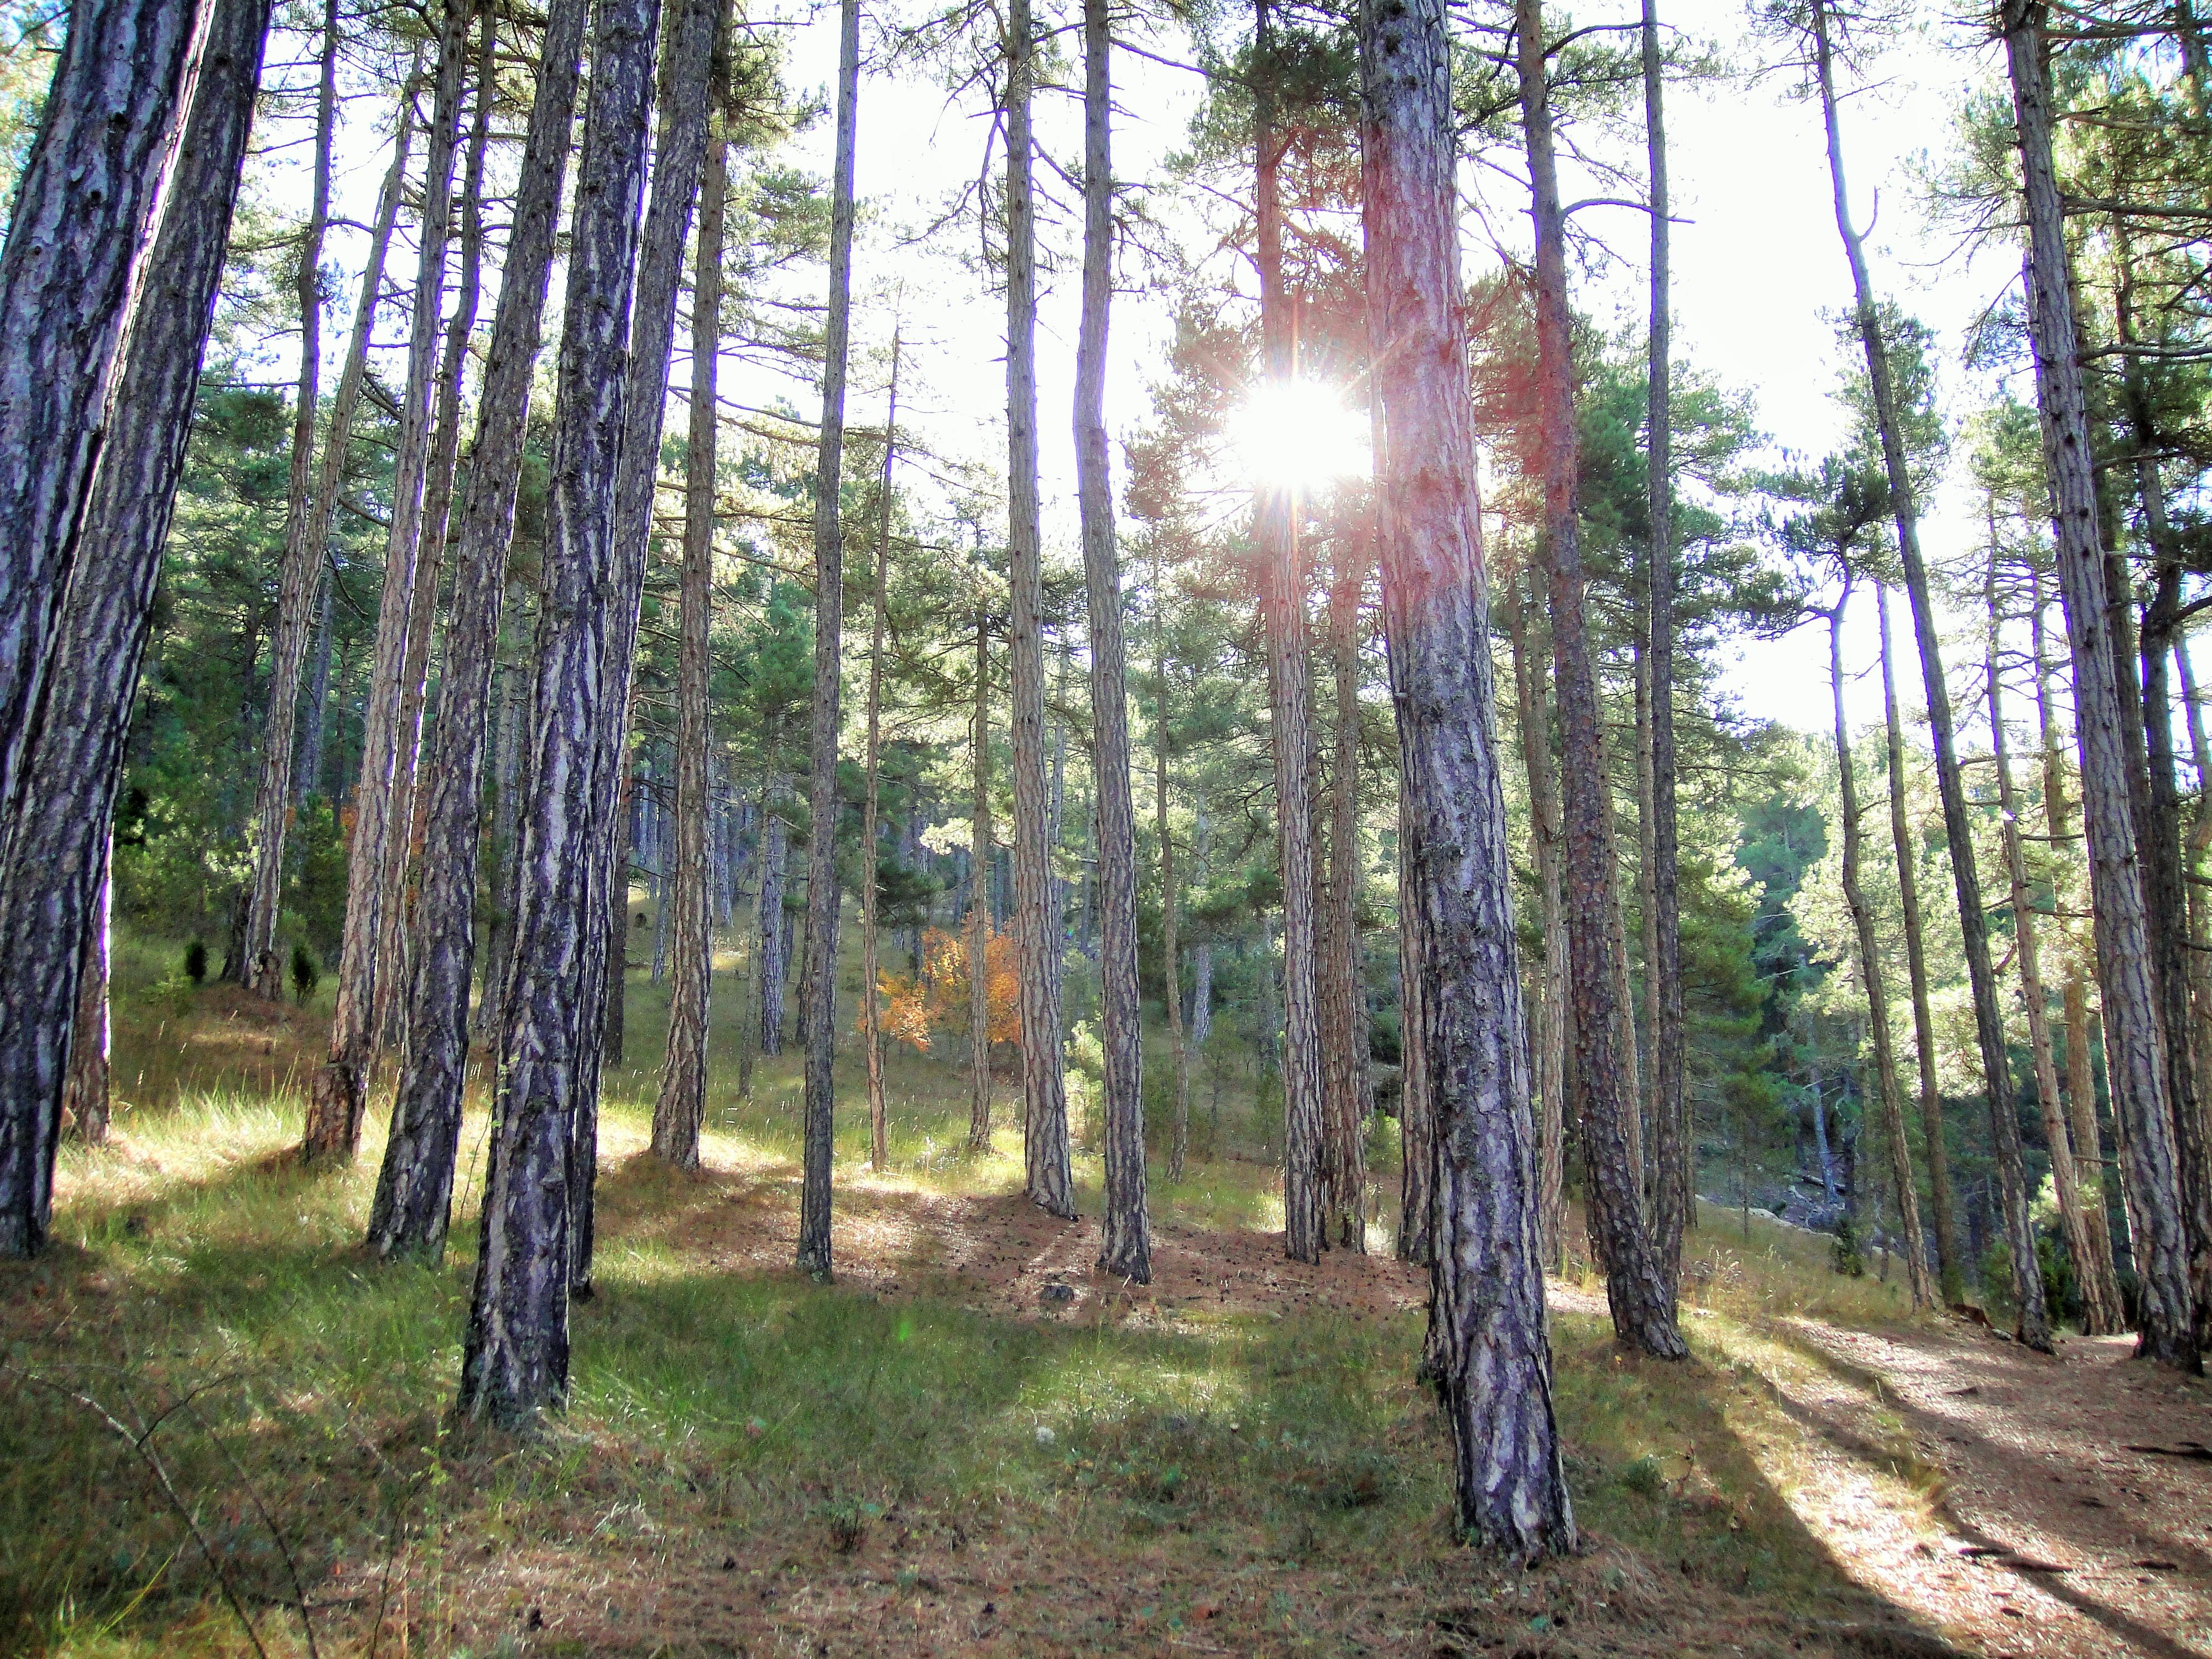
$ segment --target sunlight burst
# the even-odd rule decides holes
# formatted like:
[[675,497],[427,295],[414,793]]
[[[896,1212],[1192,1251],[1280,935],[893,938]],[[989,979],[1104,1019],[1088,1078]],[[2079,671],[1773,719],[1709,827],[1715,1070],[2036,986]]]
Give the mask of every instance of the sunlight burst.
[[1231,433],[1242,470],[1256,486],[1310,493],[1339,479],[1364,474],[1370,463],[1370,440],[1368,417],[1346,407],[1337,387],[1318,380],[1262,381],[1231,420]]

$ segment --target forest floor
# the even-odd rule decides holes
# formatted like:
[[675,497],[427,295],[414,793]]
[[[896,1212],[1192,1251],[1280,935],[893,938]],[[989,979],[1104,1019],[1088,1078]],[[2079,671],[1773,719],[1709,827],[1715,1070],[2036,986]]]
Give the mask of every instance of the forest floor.
[[[1957,1321],[1907,1318],[1896,1286],[1828,1273],[1820,1239],[1712,1210],[1693,1237],[1686,1296],[1692,1358],[1663,1366],[1620,1350],[1589,1279],[1553,1282],[1557,1402],[1584,1553],[1528,1571],[1488,1565],[1449,1540],[1445,1438],[1431,1400],[1412,1382],[1425,1285],[1373,1238],[1308,1268],[1282,1258],[1272,1184],[1263,1109],[1233,1082],[1201,1117],[1190,1181],[1154,1184],[1155,1281],[1137,1288],[1095,1274],[1096,1220],[1059,1223],[1022,1201],[1015,1137],[969,1158],[958,1069],[902,1054],[892,1069],[893,1167],[866,1171],[860,1122],[841,1127],[834,1285],[794,1273],[796,1082],[788,1060],[765,1062],[747,1102],[717,1079],[702,1171],[678,1176],[644,1153],[656,1048],[653,994],[634,985],[630,1070],[610,1080],[596,1297],[575,1308],[570,1409],[531,1440],[457,1433],[447,1422],[473,1258],[472,1200],[442,1267],[374,1267],[358,1251],[380,1137],[351,1170],[304,1172],[288,1156],[320,1019],[161,982],[118,1009],[116,1144],[64,1152],[54,1249],[0,1276],[0,1651],[350,1655],[1371,1654],[1375,1655],[2212,1655],[2212,1390],[2128,1360],[2125,1343],[2070,1338],[2048,1359]],[[1085,1214],[1097,1215],[1097,1159],[1078,1156]],[[483,1130],[470,1121],[462,1180],[474,1187]]]

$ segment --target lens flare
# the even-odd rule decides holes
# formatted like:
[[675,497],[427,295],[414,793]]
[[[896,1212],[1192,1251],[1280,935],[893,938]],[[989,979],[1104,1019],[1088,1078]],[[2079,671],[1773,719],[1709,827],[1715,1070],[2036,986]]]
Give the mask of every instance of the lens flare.
[[1364,474],[1370,463],[1370,427],[1366,416],[1347,409],[1337,387],[1317,380],[1264,381],[1255,387],[1231,423],[1231,435],[1243,473],[1257,487],[1304,493],[1322,489],[1338,479]]

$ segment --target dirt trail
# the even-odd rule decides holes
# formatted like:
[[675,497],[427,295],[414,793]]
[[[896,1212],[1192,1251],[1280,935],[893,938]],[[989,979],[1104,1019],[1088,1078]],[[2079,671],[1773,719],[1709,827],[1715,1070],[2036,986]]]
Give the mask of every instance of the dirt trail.
[[[1778,1384],[1783,1409],[1819,1438],[1810,1451],[1826,1478],[1796,1500],[1801,1514],[1859,1581],[1972,1650],[2006,1656],[2143,1656],[2160,1659],[2212,1654],[2212,1388],[2130,1358],[2131,1339],[2064,1339],[2052,1358],[1974,1328],[1873,1333],[1790,1321],[1776,1332],[1819,1368],[1815,1382]],[[1929,1526],[1878,1498],[1875,1473],[1900,1473],[1934,1491]]]

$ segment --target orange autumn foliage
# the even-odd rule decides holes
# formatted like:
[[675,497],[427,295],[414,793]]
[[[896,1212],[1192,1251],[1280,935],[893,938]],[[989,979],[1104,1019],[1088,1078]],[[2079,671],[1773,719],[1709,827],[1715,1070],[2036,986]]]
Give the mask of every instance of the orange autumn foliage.
[[[882,1028],[885,1036],[927,1052],[934,1032],[968,1033],[970,991],[966,936],[932,927],[923,937],[923,970],[919,976],[882,973],[878,981]],[[994,1042],[1017,1042],[1019,1034],[1018,964],[1015,939],[1011,928],[993,931],[987,940],[985,959],[989,1038]]]

